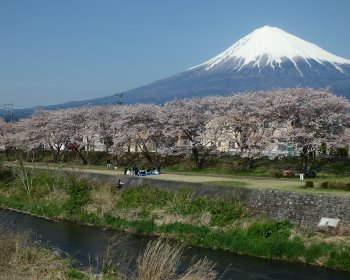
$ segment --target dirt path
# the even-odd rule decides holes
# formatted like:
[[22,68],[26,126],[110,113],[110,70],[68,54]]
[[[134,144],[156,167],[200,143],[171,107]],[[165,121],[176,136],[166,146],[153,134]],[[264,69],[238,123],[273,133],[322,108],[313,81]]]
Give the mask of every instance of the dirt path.
[[[221,182],[225,182],[225,185],[230,185],[231,181],[233,186],[235,182],[242,183],[243,186],[251,188],[262,188],[283,189],[292,191],[304,185],[304,182],[302,182],[297,179],[279,179],[263,177],[243,176],[231,176],[199,175],[191,174],[167,173],[163,173],[158,175],[152,176],[147,176],[147,178],[154,180],[165,180],[182,182],[203,183]],[[102,168],[95,168],[90,166],[86,167],[78,166],[58,166],[54,164],[48,164],[44,165],[40,164],[29,164],[26,166],[31,166],[36,168],[55,169],[61,169],[74,171],[95,173],[99,174],[118,175],[123,175],[123,170],[118,169],[116,170],[112,169],[110,170]]]
[[[337,190],[329,190],[310,188],[307,189],[303,187],[305,183],[297,178],[290,179],[247,176],[226,176],[204,175],[172,173],[163,173],[159,175],[147,176],[147,178],[154,180],[162,180],[197,183],[208,183],[219,184],[225,186],[240,186],[248,188],[273,189],[287,191],[292,191],[318,193],[324,193],[332,195],[342,195],[349,196],[350,192],[346,192]],[[36,168],[50,169],[61,170],[59,169],[74,171],[113,175],[123,175],[123,170],[119,169],[115,170],[115,169],[108,170],[103,167],[87,166],[75,166],[51,164],[26,164],[26,166],[30,166]],[[7,165],[15,166],[15,163],[7,163]]]

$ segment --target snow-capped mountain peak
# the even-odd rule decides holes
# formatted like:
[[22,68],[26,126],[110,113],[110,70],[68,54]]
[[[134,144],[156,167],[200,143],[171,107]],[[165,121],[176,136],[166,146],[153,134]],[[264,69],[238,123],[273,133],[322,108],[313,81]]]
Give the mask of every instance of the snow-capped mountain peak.
[[243,68],[248,65],[251,67],[264,67],[269,66],[273,68],[277,67],[281,67],[281,63],[290,60],[302,77],[302,73],[298,67],[297,62],[302,60],[312,67],[310,60],[313,60],[321,64],[329,63],[335,67],[338,71],[343,72],[340,65],[345,64],[350,64],[350,60],[342,58],[324,50],[316,45],[301,39],[282,30],[276,27],[265,26],[255,30],[238,41],[233,45],[218,55],[203,63],[192,68],[204,67],[205,71],[211,70],[222,65],[229,65],[232,70],[240,71]]

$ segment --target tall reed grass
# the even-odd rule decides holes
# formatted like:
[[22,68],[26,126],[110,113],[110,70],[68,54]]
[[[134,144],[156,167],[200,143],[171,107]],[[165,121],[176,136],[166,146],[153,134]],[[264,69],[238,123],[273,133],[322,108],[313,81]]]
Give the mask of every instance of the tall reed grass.
[[210,261],[206,259],[198,260],[184,272],[177,275],[184,250],[184,246],[175,246],[159,239],[159,240],[149,242],[143,254],[138,257],[137,262],[137,280],[210,280],[217,279],[217,274],[214,268],[215,265]]

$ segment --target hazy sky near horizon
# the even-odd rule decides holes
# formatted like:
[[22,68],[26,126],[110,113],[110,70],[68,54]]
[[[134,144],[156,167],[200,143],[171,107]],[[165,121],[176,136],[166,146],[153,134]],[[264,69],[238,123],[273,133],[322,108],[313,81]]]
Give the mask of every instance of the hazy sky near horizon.
[[216,0],[87,0],[0,0],[0,106],[12,102],[15,108],[27,108],[35,106],[57,104],[77,100],[83,100],[105,96],[135,88],[178,73],[209,59],[230,46],[238,40],[252,31],[265,25],[276,26],[307,41],[311,42],[336,55],[350,59],[350,0]]

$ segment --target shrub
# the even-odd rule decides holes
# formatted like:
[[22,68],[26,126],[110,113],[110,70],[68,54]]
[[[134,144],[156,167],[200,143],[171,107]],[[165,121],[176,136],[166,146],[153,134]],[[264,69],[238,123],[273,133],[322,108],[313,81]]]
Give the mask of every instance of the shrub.
[[[177,203],[172,207],[170,208],[170,212],[175,212],[182,215],[186,216],[190,215],[197,216],[201,214],[209,211],[211,215],[210,226],[224,226],[232,223],[241,217],[245,215],[244,207],[240,202],[235,199],[223,199],[197,198],[193,199],[190,195],[181,199],[181,203]],[[174,198],[178,197],[176,194]]]
[[330,256],[327,261],[326,266],[332,268],[350,270],[350,249],[347,245],[341,252],[337,252],[335,251],[331,252]]
[[305,187],[308,188],[313,188],[314,186],[314,182],[312,181],[305,181]]
[[9,182],[15,179],[14,174],[11,170],[10,168],[6,167],[1,163],[0,164],[0,182],[8,183]]
[[350,190],[350,183],[346,182],[334,181],[331,181],[327,182],[323,182],[320,184],[321,188],[335,189],[346,190]]
[[340,182],[330,181],[328,184],[328,188],[331,189],[340,189],[341,187],[342,186],[338,183]]
[[331,244],[323,243],[319,243],[317,244],[313,244],[306,248],[304,255],[305,255],[307,262],[311,262],[311,263],[315,262],[318,258],[325,255],[332,250],[332,246]]
[[289,170],[283,170],[283,177],[294,177],[295,175],[293,171]]
[[90,192],[88,182],[86,179],[81,179],[75,176],[71,176],[69,179],[69,183],[68,188],[69,198],[65,205],[66,209],[68,210],[69,214],[76,214],[81,213],[81,208],[86,204],[87,204],[90,199]]
[[283,177],[283,172],[279,170],[273,172],[273,176],[276,178],[280,178]]
[[278,233],[282,233],[286,235],[288,239],[290,232],[291,227],[292,229],[292,224],[288,221],[282,221],[280,222],[265,222],[261,223],[258,222],[251,224],[247,231],[247,235],[250,237],[258,237],[269,238],[269,237]]
[[244,215],[244,211],[243,207],[238,201],[234,200],[229,200],[223,201],[217,200],[215,201],[211,201],[209,208],[209,210],[211,214],[211,220],[210,222],[211,226],[224,226],[232,223]]

